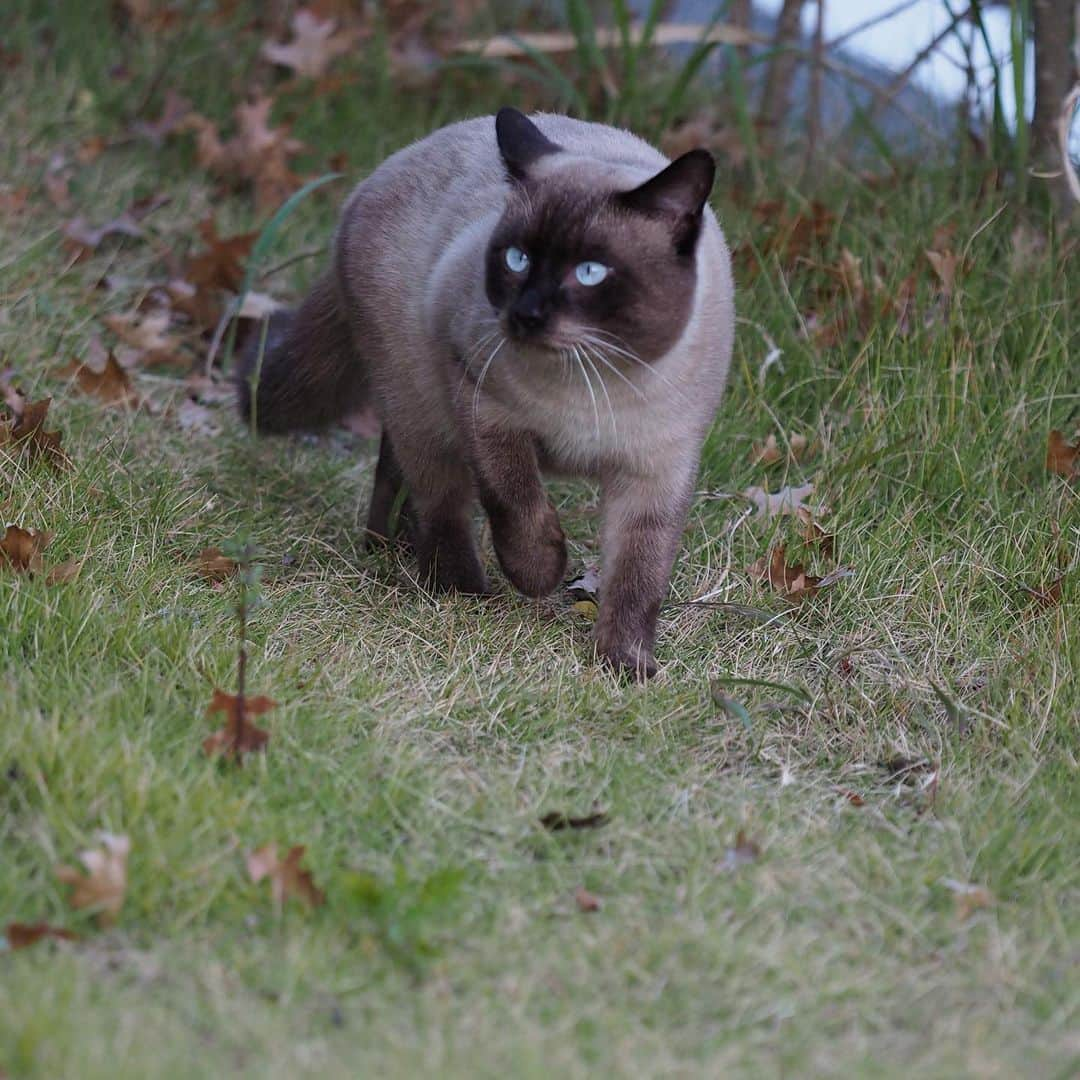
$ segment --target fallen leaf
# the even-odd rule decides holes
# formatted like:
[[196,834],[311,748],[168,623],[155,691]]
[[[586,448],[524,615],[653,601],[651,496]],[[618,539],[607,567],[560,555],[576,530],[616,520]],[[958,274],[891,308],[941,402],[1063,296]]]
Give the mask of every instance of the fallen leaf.
[[77,578],[83,565],[83,560],[71,559],[54,566],[46,573],[45,580],[46,584],[51,585],[69,583]]
[[603,900],[583,887],[578,887],[575,893],[575,901],[579,910],[588,913],[595,912],[601,909]]
[[237,569],[237,564],[235,560],[223,554],[216,545],[202,549],[197,560],[199,573],[209,581],[223,581],[234,575]]
[[813,546],[817,546],[825,557],[830,558],[834,557],[835,541],[835,536],[827,532],[815,519],[811,511],[803,507],[797,510],[797,517],[800,524],[800,535],[806,544]]
[[721,869],[729,872],[754,861],[760,856],[761,850],[758,844],[747,837],[744,830],[740,828],[733,847],[727,849],[724,859],[721,865]]
[[65,224],[62,230],[66,245],[81,258],[96,251],[105,240],[113,238],[141,238],[144,234],[139,222],[155,210],[169,202],[168,197],[154,196],[134,203],[113,219],[97,227],[91,226],[83,216],[76,217]]
[[74,886],[69,904],[76,909],[88,909],[96,914],[100,925],[107,925],[113,923],[123,906],[127,884],[127,861],[130,850],[130,839],[126,836],[101,832],[99,838],[103,847],[82,852],[79,857],[87,872],[85,875],[72,867],[62,865],[55,870],[60,882]]
[[567,583],[566,589],[579,600],[586,599],[595,599],[599,591],[600,581],[600,570],[594,566],[585,569],[578,577]]
[[157,120],[150,122],[138,121],[132,127],[133,132],[150,140],[156,147],[160,147],[166,137],[180,130],[183,121],[191,111],[191,101],[170,88],[166,93],[161,112]]
[[812,597],[817,593],[822,579],[806,573],[805,568],[800,564],[788,564],[785,560],[785,546],[779,543],[773,550],[769,558],[762,557],[749,567],[747,572],[755,579],[766,581],[776,591],[788,599],[798,601],[808,596]]
[[53,926],[45,922],[30,924],[13,922],[8,924],[5,931],[6,940],[11,950],[17,950],[29,947],[45,939],[72,941],[78,940],[78,935],[67,929]]
[[780,515],[797,513],[800,509],[810,509],[804,501],[814,493],[814,483],[808,483],[797,487],[786,486],[774,493],[770,493],[760,486],[752,486],[742,491],[742,496],[753,504],[756,509],[755,518],[766,519]]
[[195,133],[197,159],[202,167],[234,185],[249,186],[253,189],[256,207],[261,210],[274,209],[300,185],[299,178],[291,171],[290,158],[302,150],[305,145],[290,136],[287,128],[271,128],[268,121],[274,100],[264,95],[235,108],[237,131],[229,140],[222,141],[216,125],[201,114],[193,113],[186,117],[181,128]]
[[279,859],[276,844],[270,843],[250,853],[246,861],[248,873],[252,881],[257,884],[265,878],[269,878],[273,900],[276,907],[280,909],[290,897],[305,902],[310,908],[324,904],[325,894],[315,886],[311,873],[299,865],[306,849],[301,845],[293,846],[283,860]]
[[73,377],[82,392],[97,397],[108,405],[130,408],[139,405],[139,398],[126,371],[117,361],[112,351],[107,354],[103,369],[97,370],[89,364],[74,360],[57,372],[60,376]]
[[551,831],[559,831],[567,829],[577,830],[602,827],[610,822],[606,812],[596,811],[588,815],[575,817],[556,811],[545,813],[539,820],[542,826]]
[[572,604],[572,610],[581,617],[589,621],[595,622],[598,616],[598,607],[594,600],[584,599],[586,600],[580,600]]
[[0,214],[10,217],[14,217],[22,214],[26,208],[31,190],[25,186],[15,188],[9,184],[2,184],[0,188]]
[[1033,589],[1023,586],[1025,592],[1029,595],[1031,605],[1039,611],[1046,611],[1058,605],[1061,601],[1063,584],[1066,575],[1061,575],[1047,586],[1040,589]]
[[336,21],[322,19],[306,8],[302,8],[294,14],[291,23],[293,38],[287,45],[269,42],[262,45],[261,55],[273,63],[289,68],[301,77],[320,78],[335,58],[349,51],[354,45],[354,35],[347,30],[337,31]]
[[175,365],[184,363],[185,359],[178,340],[169,333],[171,319],[168,311],[160,310],[145,314],[134,312],[125,314],[115,313],[103,316],[102,321],[109,330],[118,337],[126,348],[119,351],[122,367],[152,367],[162,365]]
[[188,259],[184,274],[185,279],[199,288],[212,288],[238,293],[244,280],[244,261],[250,253],[259,233],[251,232],[222,237],[218,234],[214,218],[210,217],[199,223],[198,231],[207,248]]
[[865,805],[865,799],[858,792],[848,789],[840,789],[840,795],[850,804],[857,807],[861,807]]
[[40,573],[43,568],[41,552],[47,547],[53,538],[51,532],[28,530],[15,525],[6,526],[3,538],[0,542],[0,569],[8,569],[18,572],[32,574]]
[[751,464],[771,465],[787,458],[794,462],[800,461],[806,453],[809,447],[809,440],[803,435],[796,433],[791,434],[786,440],[786,446],[782,448],[778,443],[775,433],[770,433],[764,443],[755,443],[752,448],[750,456]]
[[940,292],[946,299],[950,299],[954,294],[958,269],[961,257],[949,249],[940,251],[926,250],[925,255],[938,279]]
[[190,398],[185,398],[176,411],[176,419],[181,430],[205,436],[212,437],[220,434],[222,429],[213,412],[205,406]]
[[218,712],[226,713],[226,727],[213,733],[203,741],[204,752],[210,756],[221,754],[241,764],[243,754],[263,750],[270,737],[268,732],[259,728],[249,721],[248,717],[264,714],[276,706],[276,702],[263,695],[253,697],[227,694],[215,687],[212,700],[206,711],[208,716]]
[[963,882],[952,879],[943,879],[942,883],[953,894],[957,919],[962,922],[967,920],[975,911],[992,906],[995,901],[993,894],[985,886]]
[[1080,442],[1071,445],[1066,441],[1062,432],[1055,429],[1050,432],[1048,438],[1046,460],[1046,468],[1051,472],[1069,477],[1080,473]]
[[44,426],[52,399],[46,398],[31,404],[19,391],[7,387],[4,393],[5,403],[11,414],[11,419],[0,419],[0,446],[9,446],[17,450],[24,450],[31,461],[42,456],[55,467],[60,468],[70,465],[70,460],[60,446],[61,436],[58,431],[45,431]]

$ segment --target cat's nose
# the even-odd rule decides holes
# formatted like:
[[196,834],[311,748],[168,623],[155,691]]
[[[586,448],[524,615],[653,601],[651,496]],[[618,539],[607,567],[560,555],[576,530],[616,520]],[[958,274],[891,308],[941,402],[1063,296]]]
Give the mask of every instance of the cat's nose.
[[519,295],[511,307],[509,313],[510,328],[516,332],[528,334],[534,333],[541,329],[548,320],[548,306],[541,295],[533,289],[527,289]]

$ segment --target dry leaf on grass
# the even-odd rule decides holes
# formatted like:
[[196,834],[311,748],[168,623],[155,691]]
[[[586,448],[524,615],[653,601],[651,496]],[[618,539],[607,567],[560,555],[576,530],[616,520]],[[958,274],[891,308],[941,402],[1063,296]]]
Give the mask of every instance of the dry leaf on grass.
[[160,310],[147,313],[133,312],[125,314],[115,313],[103,316],[102,321],[108,329],[118,337],[123,344],[119,357],[122,367],[152,367],[160,365],[176,365],[185,363],[186,359],[180,348],[178,340],[169,333],[171,318],[168,311]]
[[926,250],[925,255],[933,270],[938,280],[939,289],[943,297],[950,300],[955,291],[957,275],[961,260],[957,254],[949,249],[939,251],[933,250]]
[[215,218],[211,217],[199,222],[198,231],[207,248],[189,258],[184,274],[185,279],[198,287],[238,292],[244,280],[244,264],[259,233],[251,232],[222,237],[217,233]]
[[182,129],[196,134],[196,152],[200,166],[233,185],[250,185],[254,192],[256,207],[261,210],[274,209],[300,186],[300,180],[291,170],[290,159],[304,148],[304,144],[290,136],[287,128],[273,128],[268,124],[273,101],[270,97],[260,97],[239,106],[234,110],[238,130],[228,141],[222,141],[216,125],[201,114],[191,113],[183,122]]
[[1067,442],[1062,432],[1056,429],[1049,432],[1046,457],[1046,468],[1051,472],[1068,477],[1080,474],[1080,442],[1073,444]]
[[69,941],[78,940],[78,935],[65,928],[55,927],[45,922],[29,924],[14,922],[7,925],[5,932],[6,939],[11,950],[17,950],[27,948],[46,939]]
[[807,597],[812,597],[822,590],[830,587],[843,578],[851,575],[853,571],[847,567],[839,567],[823,577],[809,575],[801,564],[786,562],[784,545],[778,543],[768,558],[763,556],[748,568],[747,572],[755,579],[765,581],[777,592],[787,599],[798,602]]
[[801,461],[806,455],[810,445],[809,440],[803,435],[796,433],[791,434],[786,440],[786,446],[780,447],[775,433],[770,433],[764,443],[755,443],[751,449],[750,458],[751,464],[771,465],[789,458],[794,462]]
[[113,219],[97,227],[91,226],[84,217],[79,216],[66,223],[62,230],[66,245],[81,258],[96,251],[105,240],[120,238],[142,238],[143,231],[139,222],[155,210],[168,203],[170,198],[163,196],[157,196],[136,201]]
[[8,569],[23,573],[34,574],[40,573],[44,567],[41,553],[49,544],[54,536],[50,532],[27,530],[15,525],[11,525],[6,528],[3,538],[0,542],[0,569]]
[[281,909],[289,898],[295,898],[314,908],[325,902],[325,894],[315,886],[311,872],[299,866],[306,849],[303,845],[292,846],[283,860],[278,858],[276,843],[270,843],[250,853],[246,860],[247,870],[252,881],[257,884],[265,878],[269,878],[273,900],[276,907]]
[[181,430],[200,435],[211,437],[219,435],[222,429],[213,412],[204,405],[190,398],[185,398],[176,411],[176,420]]
[[774,493],[770,493],[760,486],[747,487],[741,495],[756,507],[755,519],[764,519],[786,514],[793,514],[802,509],[810,510],[805,501],[815,490],[813,482],[795,487],[787,485]]
[[598,594],[600,585],[600,572],[597,567],[593,566],[585,569],[581,574],[566,585],[566,589],[578,600],[589,599],[595,599]]
[[61,468],[69,466],[71,461],[60,447],[61,437],[59,431],[45,431],[44,426],[52,399],[46,398],[30,404],[22,393],[9,387],[4,390],[4,401],[11,415],[9,419],[0,419],[0,446],[23,451],[31,461],[42,456],[54,467]]
[[1042,589],[1033,589],[1023,586],[1025,592],[1029,595],[1031,607],[1038,611],[1047,611],[1058,605],[1061,601],[1064,575],[1062,575]]
[[226,580],[237,572],[237,564],[235,560],[223,554],[216,545],[202,549],[197,560],[199,573],[208,580],[217,582]]
[[824,556],[831,559],[834,555],[835,549],[835,536],[824,529],[815,519],[813,514],[804,507],[797,510],[797,517],[800,524],[799,533],[806,544],[818,547]]
[[191,110],[191,101],[170,88],[166,93],[161,113],[156,121],[139,121],[132,125],[132,132],[148,139],[157,147],[161,146],[165,138],[180,129],[181,124]]
[[334,59],[350,50],[354,44],[354,35],[348,30],[337,31],[335,20],[321,18],[307,8],[302,8],[293,15],[291,23],[293,38],[286,45],[268,41],[262,46],[261,55],[272,63],[289,68],[297,75],[310,78],[318,78],[324,75]]
[[204,751],[208,756],[223,755],[240,764],[244,754],[263,750],[270,737],[268,732],[257,727],[250,721],[249,717],[261,715],[276,707],[276,702],[265,696],[230,695],[215,687],[212,700],[206,711],[208,716],[220,711],[226,714],[226,722],[224,727],[208,736],[202,743]]
[[602,906],[602,900],[597,896],[583,887],[578,887],[575,893],[575,901],[579,910],[583,912],[590,913],[600,910]]
[[993,895],[985,886],[963,882],[952,879],[943,879],[942,884],[953,894],[957,919],[962,922],[967,920],[975,911],[993,906],[995,899]]
[[120,366],[111,350],[105,358],[104,366],[100,369],[75,360],[57,371],[58,376],[73,377],[81,392],[97,397],[107,405],[128,408],[136,408],[139,404],[139,398],[125,369]]
[[724,859],[720,868],[725,871],[733,871],[756,860],[760,856],[761,850],[759,845],[747,836],[744,830],[740,828],[733,847],[727,849]]
[[60,881],[73,887],[70,903],[75,909],[86,909],[96,914],[100,925],[107,925],[114,922],[123,905],[127,886],[127,861],[130,850],[130,841],[128,836],[103,833],[99,836],[102,847],[81,852],[79,858],[86,870],[86,875],[68,865],[56,868],[56,875]]

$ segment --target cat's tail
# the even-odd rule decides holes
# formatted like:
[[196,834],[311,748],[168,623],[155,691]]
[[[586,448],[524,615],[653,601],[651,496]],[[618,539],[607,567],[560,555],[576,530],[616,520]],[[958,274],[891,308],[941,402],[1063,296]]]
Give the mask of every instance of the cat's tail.
[[[235,371],[238,411],[249,424],[253,413],[258,431],[274,433],[322,428],[363,405],[367,397],[367,380],[364,365],[355,351],[348,323],[340,308],[336,284],[332,273],[320,279],[298,309],[273,313],[266,328],[256,327],[252,332]],[[255,388],[254,411],[251,394]]]

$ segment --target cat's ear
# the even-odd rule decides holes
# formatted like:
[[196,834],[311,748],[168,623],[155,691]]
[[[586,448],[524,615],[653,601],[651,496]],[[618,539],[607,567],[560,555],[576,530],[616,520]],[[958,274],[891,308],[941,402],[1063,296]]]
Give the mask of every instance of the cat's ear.
[[676,247],[682,254],[692,250],[699,232],[703,210],[713,186],[715,175],[715,163],[711,154],[705,149],[696,149],[683,154],[659,173],[636,188],[619,194],[616,198],[623,207],[638,212],[670,219],[674,230]]
[[496,115],[495,122],[497,143],[508,172],[513,179],[521,181],[526,178],[531,165],[542,156],[560,151],[561,147],[547,138],[531,120],[515,108],[503,107]]

